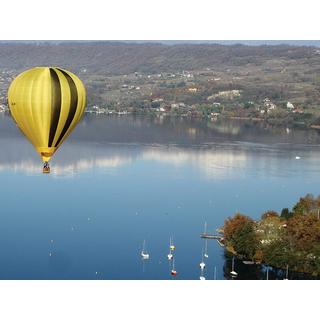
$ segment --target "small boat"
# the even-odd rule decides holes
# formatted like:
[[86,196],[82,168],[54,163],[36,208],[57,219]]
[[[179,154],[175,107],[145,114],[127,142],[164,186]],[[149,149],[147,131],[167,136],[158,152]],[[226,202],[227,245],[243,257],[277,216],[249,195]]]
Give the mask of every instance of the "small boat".
[[205,280],[207,279],[203,276],[200,276],[199,279],[201,280]]
[[296,157],[294,158],[298,160],[302,158],[300,156],[296,156]]
[[176,276],[177,275],[177,271],[175,269],[174,262],[174,258],[172,262],[172,267],[171,274],[172,276]]
[[200,262],[199,267],[203,270],[205,268],[206,264],[204,263],[203,254],[203,248],[202,250],[202,261]]
[[238,274],[234,269],[234,257],[233,255],[232,262],[232,271],[230,273],[232,277],[237,277],[238,275]]
[[174,251],[176,247],[175,246],[173,243],[173,241],[171,237],[170,238],[170,250],[173,251]]
[[141,256],[143,260],[148,260],[150,257],[148,253],[146,252],[145,247],[145,239],[143,242],[143,247],[141,252]]

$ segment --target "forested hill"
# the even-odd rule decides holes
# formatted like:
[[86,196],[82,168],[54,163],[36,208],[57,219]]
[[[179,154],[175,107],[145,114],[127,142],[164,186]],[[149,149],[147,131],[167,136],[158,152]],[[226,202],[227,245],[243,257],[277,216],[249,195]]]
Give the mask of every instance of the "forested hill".
[[156,43],[132,43],[110,42],[57,42],[21,43],[14,42],[10,43],[0,43],[0,68],[21,71],[32,66],[41,65],[58,65],[75,72],[85,68],[89,73],[110,74],[125,74],[135,72],[155,73],[160,72],[172,72],[184,70],[199,70],[207,68],[216,68],[220,70],[230,67],[241,67],[253,65],[258,66],[270,61],[274,63],[293,62],[300,65],[308,63],[318,66],[320,59],[318,49],[314,47],[292,46],[285,45],[269,46],[222,45],[218,44],[186,44],[168,45]]

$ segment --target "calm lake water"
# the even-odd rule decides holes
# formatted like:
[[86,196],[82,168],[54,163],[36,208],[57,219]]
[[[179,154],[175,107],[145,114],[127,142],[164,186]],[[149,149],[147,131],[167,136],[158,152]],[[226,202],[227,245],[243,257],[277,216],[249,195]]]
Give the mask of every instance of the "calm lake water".
[[[42,164],[31,144],[21,134],[10,117],[0,113],[0,179],[1,183],[0,202],[0,279],[172,279],[167,258],[170,235],[176,244],[175,265],[178,275],[175,279],[199,279],[200,273],[199,265],[204,241],[200,237],[206,220],[210,232],[223,225],[224,219],[238,211],[258,219],[264,211],[271,209],[278,211],[285,207],[291,208],[299,197],[308,193],[319,194],[320,165],[320,135],[318,131],[267,127],[267,124],[236,121],[206,121],[171,118],[156,118],[125,116],[102,116],[86,115],[70,137],[59,150],[51,161],[52,174],[42,175]],[[229,278],[231,260],[214,240],[209,240],[205,274],[206,279],[213,279],[215,266],[218,280]],[[240,279],[266,279],[265,267],[247,266],[236,260],[236,267]],[[144,238],[151,259],[143,262],[139,256]],[[270,271],[269,278],[283,277]]]

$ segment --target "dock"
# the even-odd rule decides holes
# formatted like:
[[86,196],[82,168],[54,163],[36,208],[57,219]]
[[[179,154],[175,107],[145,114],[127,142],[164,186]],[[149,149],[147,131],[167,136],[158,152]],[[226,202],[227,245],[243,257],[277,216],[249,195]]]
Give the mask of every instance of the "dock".
[[219,241],[223,240],[223,237],[221,235],[213,234],[206,233],[202,233],[201,232],[200,237],[206,239],[210,239],[219,240]]

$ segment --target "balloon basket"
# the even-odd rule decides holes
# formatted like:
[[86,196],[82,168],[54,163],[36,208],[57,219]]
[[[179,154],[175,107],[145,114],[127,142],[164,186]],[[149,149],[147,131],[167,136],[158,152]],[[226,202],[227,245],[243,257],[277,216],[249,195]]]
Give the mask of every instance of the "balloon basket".
[[43,173],[50,173],[50,168],[43,168]]

